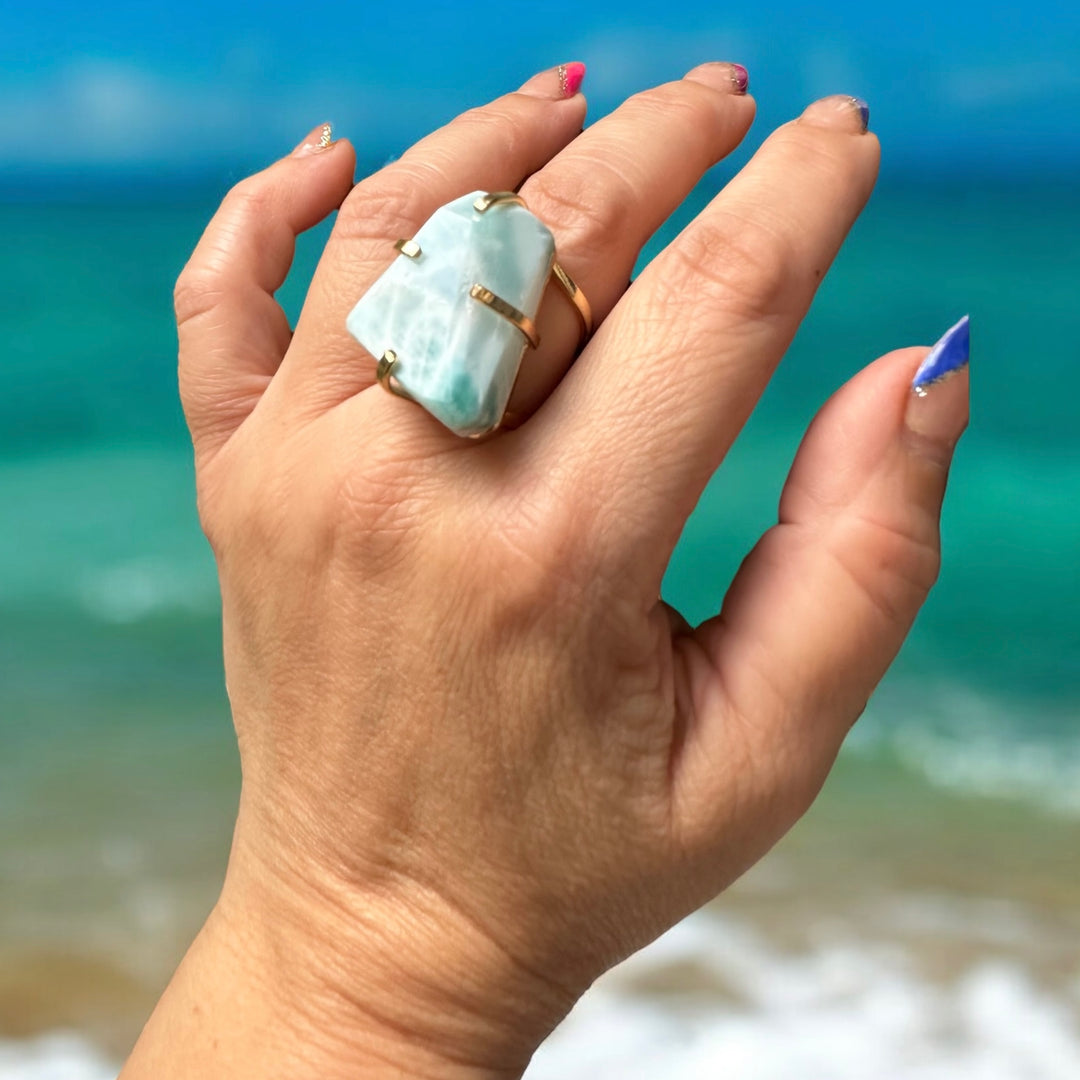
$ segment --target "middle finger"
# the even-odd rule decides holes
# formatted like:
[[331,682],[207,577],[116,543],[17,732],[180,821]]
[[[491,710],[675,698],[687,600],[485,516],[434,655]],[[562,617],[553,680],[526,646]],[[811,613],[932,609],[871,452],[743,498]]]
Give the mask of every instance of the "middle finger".
[[[558,260],[588,298],[597,325],[610,311],[625,290],[642,247],[685,198],[706,171],[738,146],[753,120],[756,104],[747,94],[748,78],[745,67],[716,61],[695,67],[682,79],[635,94],[611,114],[590,127],[523,185],[520,193],[528,207],[554,232]],[[537,321],[543,337],[538,350],[527,353],[507,411],[511,425],[522,422],[542,403],[563,375],[578,348],[581,326],[574,308],[558,288],[549,289]]]

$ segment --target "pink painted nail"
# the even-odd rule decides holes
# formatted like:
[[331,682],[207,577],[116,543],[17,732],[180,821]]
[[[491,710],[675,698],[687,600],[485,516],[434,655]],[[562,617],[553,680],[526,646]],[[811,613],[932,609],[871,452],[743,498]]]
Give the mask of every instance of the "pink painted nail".
[[737,93],[742,94],[747,93],[749,85],[749,73],[746,67],[740,64],[734,63],[731,65],[733,73],[733,79]]
[[582,84],[586,71],[585,65],[580,62],[572,62],[567,64],[562,64],[557,68],[561,93],[564,98],[569,98],[578,93]]

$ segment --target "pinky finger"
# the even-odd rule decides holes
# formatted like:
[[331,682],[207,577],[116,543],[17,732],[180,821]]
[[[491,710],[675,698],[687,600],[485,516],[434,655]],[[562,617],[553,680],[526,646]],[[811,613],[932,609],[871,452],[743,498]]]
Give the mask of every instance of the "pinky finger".
[[319,126],[287,157],[237,184],[226,196],[177,281],[174,298],[179,335],[179,372],[181,396],[199,462],[214,454],[254,408],[284,356],[292,335],[285,314],[273,297],[292,265],[296,235],[314,226],[340,206],[352,185],[356,157],[348,142],[331,142],[329,125]]

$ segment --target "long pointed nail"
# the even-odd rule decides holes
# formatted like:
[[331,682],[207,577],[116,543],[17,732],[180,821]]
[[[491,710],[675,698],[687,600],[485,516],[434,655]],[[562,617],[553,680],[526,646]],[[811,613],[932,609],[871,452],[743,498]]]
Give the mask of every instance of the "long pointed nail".
[[324,123],[313,129],[305,139],[292,152],[292,156],[301,157],[323,152],[334,145],[332,127],[330,123]]
[[925,396],[927,392],[927,387],[969,363],[970,343],[969,316],[965,316],[949,329],[933,347],[916,372],[911,385],[916,393]]
[[912,381],[912,391],[905,417],[906,426],[918,436],[950,451],[967,425],[969,409],[969,382],[968,369],[970,350],[969,317],[964,315],[933,347],[918,368]]

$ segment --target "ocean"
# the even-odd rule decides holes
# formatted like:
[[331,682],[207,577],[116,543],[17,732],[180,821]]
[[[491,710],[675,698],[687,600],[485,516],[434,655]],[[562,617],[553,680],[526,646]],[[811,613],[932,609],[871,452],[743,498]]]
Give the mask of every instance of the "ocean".
[[[967,311],[973,321],[972,424],[958,451],[945,512],[943,575],[902,654],[852,736],[818,805],[782,844],[730,892],[600,981],[537,1055],[528,1080],[738,1077],[742,1080],[939,1080],[1073,1080],[1080,1075],[1080,434],[1080,309],[1076,186],[893,183],[877,191],[761,405],[689,523],[665,583],[665,596],[695,622],[714,611],[738,562],[773,517],[783,477],[807,422],[833,389],[873,357],[898,346],[930,343]],[[238,790],[238,765],[223,691],[215,568],[195,517],[190,451],[176,396],[170,288],[220,192],[172,194],[168,199],[0,204],[0,304],[6,340],[0,366],[0,1011],[0,1080],[102,1080],[111,1077],[213,898],[221,877]],[[296,314],[326,229],[305,236],[282,302]],[[706,183],[650,246],[646,259],[709,195]]]

